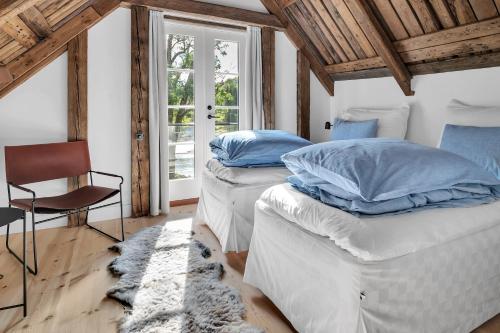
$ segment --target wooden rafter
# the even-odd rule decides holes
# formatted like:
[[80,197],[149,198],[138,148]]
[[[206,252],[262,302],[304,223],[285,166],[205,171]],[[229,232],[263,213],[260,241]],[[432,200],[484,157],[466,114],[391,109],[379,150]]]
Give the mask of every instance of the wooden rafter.
[[[119,6],[120,0],[95,0],[88,3],[89,6],[70,17],[64,24],[41,41],[27,51],[8,63],[5,67],[9,72],[12,79],[10,82],[0,83],[0,97],[4,96],[16,87],[53,60],[65,50],[67,43],[83,31],[91,27]],[[20,9],[11,9],[7,15],[9,16],[11,12],[21,13],[31,6],[25,7],[24,2]],[[34,1],[25,1],[33,5]]]
[[30,7],[20,14],[19,16],[23,21],[38,37],[43,39],[49,35],[52,31],[50,26],[46,19],[40,11],[35,7]]
[[230,20],[233,24],[237,22],[244,25],[253,25],[263,27],[271,27],[280,30],[284,28],[281,22],[273,15],[231,7],[191,0],[171,0],[167,1],[161,0],[124,0],[124,4],[128,4],[130,6],[143,6],[158,10],[164,10],[187,13],[193,15],[216,20]]
[[393,45],[391,41],[371,10],[367,3],[361,0],[344,0],[363,30],[370,40],[372,44],[391,72],[406,96],[414,95],[411,89],[411,75]]
[[334,82],[324,68],[325,65],[316,57],[313,55],[312,51],[308,46],[308,45],[298,31],[297,27],[293,25],[282,12],[280,5],[274,0],[261,0],[261,3],[265,6],[268,11],[274,15],[281,21],[282,25],[286,27],[285,32],[288,38],[290,39],[297,49],[301,51],[310,63],[311,68],[314,73],[323,86],[332,97],[334,93]]
[[27,9],[36,5],[40,3],[45,0],[12,0],[8,1],[0,1],[0,25],[4,24],[8,20],[15,16],[19,15]]

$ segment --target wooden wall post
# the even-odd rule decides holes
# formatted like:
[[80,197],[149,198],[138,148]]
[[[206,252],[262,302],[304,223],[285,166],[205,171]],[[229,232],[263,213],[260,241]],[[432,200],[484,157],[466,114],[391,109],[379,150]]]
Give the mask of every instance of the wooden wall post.
[[149,215],[150,200],[149,177],[149,105],[148,97],[149,93],[149,60],[148,56],[149,40],[149,16],[148,9],[144,7],[132,6],[131,11],[131,104],[131,122],[132,126],[131,133],[132,137],[131,154],[132,161],[131,190],[132,216],[137,217]]
[[265,27],[261,29],[262,43],[262,81],[263,101],[263,105],[265,129],[275,129],[275,30],[271,28]]
[[306,56],[299,50],[297,52],[297,135],[309,140],[310,138],[310,64]]
[[[87,123],[88,117],[88,106],[87,95],[88,91],[87,72],[87,48],[88,42],[86,29],[68,42],[68,141],[87,140],[88,136],[88,127]],[[87,174],[81,176],[68,179],[68,191],[72,191],[88,184]],[[68,219],[68,226],[72,227],[78,225],[78,215],[71,215]],[[81,213],[79,217],[83,221],[85,214]]]

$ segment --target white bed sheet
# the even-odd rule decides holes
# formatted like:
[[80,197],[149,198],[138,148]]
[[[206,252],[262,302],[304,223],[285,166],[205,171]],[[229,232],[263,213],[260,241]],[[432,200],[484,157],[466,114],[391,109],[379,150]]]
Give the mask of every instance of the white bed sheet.
[[398,257],[447,242],[500,224],[500,201],[489,204],[466,208],[447,208],[433,209],[398,215],[360,218],[346,212],[324,204],[296,190],[287,184],[281,184],[270,188],[263,193],[261,200],[284,218],[315,234],[328,237],[337,245],[354,256],[367,261],[379,261]]
[[207,169],[204,169],[202,176],[202,186],[196,214],[196,219],[208,225],[219,241],[224,252],[234,252],[248,251],[252,234],[254,217],[254,206],[256,201],[265,190],[279,182],[285,181],[285,178],[280,178],[271,183],[251,185],[245,184],[232,184],[218,178]]
[[364,262],[337,246],[330,239],[309,232],[278,214],[262,200],[256,202],[254,230],[245,272],[244,281],[262,290],[282,312],[299,332],[306,333],[396,332],[400,333],[431,332],[435,333],[468,332],[500,312],[500,226],[495,226],[455,240],[393,259],[375,262]]
[[256,185],[261,184],[275,184],[285,182],[287,177],[291,175],[291,172],[285,167],[275,167],[249,168],[227,167],[215,159],[212,159],[207,162],[207,169],[209,170],[218,178],[234,184]]

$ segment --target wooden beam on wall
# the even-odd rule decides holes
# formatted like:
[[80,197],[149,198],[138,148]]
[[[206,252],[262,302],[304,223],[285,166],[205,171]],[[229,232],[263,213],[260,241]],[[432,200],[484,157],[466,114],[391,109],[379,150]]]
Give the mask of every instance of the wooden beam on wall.
[[311,53],[307,44],[298,31],[297,27],[292,24],[282,12],[280,5],[274,0],[261,0],[261,2],[269,12],[273,14],[281,21],[282,25],[286,27],[285,32],[287,36],[297,49],[301,51],[306,57],[310,63],[311,69],[330,96],[334,96],[334,83],[332,79],[325,69],[323,64]]
[[360,0],[345,0],[345,2],[378,53],[392,73],[394,77],[406,96],[414,95],[411,89],[411,75],[393,45],[390,39],[381,25],[378,21],[368,4],[364,1]]
[[297,53],[297,135],[309,140],[310,138],[310,70],[311,70],[309,61],[305,55],[299,50]]
[[264,27],[261,32],[262,38],[262,72],[263,105],[265,129],[275,129],[275,29]]
[[177,12],[181,12],[212,19],[216,21],[227,20],[233,22],[238,22],[245,25],[251,25],[263,27],[271,27],[277,29],[282,29],[284,28],[278,18],[273,15],[238,8],[219,5],[198,1],[190,0],[171,0],[167,1],[161,0],[125,0],[123,3],[134,6],[142,6],[157,10],[168,10]]
[[150,209],[149,170],[149,137],[148,133],[149,125],[149,59],[148,55],[149,49],[149,33],[148,29],[149,15],[147,7],[132,6],[131,11],[131,102],[132,144],[131,150],[132,162],[132,180],[131,178],[132,190],[131,196],[132,204],[132,217],[148,216]]
[[[88,74],[87,76],[88,68],[87,64],[88,54],[88,38],[87,29],[68,42],[68,141],[87,140],[88,136]],[[73,191],[88,184],[87,174],[77,177],[68,178],[68,191]],[[68,217],[68,227],[78,226],[79,219],[84,219],[85,215],[83,212],[78,215],[72,215]]]

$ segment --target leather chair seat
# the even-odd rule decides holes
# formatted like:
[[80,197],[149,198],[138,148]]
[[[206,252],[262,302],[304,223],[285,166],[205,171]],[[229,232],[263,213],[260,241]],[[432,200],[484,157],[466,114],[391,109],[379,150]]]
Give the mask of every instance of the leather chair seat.
[[[59,196],[45,197],[37,198],[35,202],[35,213],[48,214],[65,212],[84,208],[101,202],[119,193],[119,190],[115,189],[97,186],[85,186],[73,191]],[[26,199],[15,199],[11,201],[11,205],[30,212],[32,208],[32,198]]]

